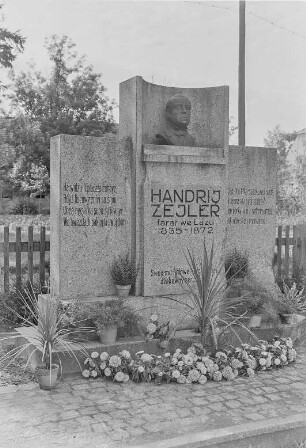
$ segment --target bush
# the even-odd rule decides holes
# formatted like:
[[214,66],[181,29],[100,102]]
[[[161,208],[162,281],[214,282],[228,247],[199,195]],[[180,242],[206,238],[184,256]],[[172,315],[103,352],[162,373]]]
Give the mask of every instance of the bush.
[[27,199],[23,199],[25,198],[19,200],[16,204],[12,206],[10,210],[10,214],[21,215],[37,215],[38,213],[38,207]]
[[0,319],[6,322],[16,325],[23,325],[26,319],[32,321],[32,317],[33,315],[31,305],[33,302],[33,298],[36,298],[38,294],[42,293],[41,288],[37,285],[32,286],[29,282],[25,282],[19,290],[15,289],[7,294],[4,293],[0,295]]
[[135,265],[130,258],[128,253],[124,255],[119,255],[114,261],[111,268],[111,276],[115,285],[123,285],[121,286],[130,285],[134,285],[135,283],[138,272],[138,268]]

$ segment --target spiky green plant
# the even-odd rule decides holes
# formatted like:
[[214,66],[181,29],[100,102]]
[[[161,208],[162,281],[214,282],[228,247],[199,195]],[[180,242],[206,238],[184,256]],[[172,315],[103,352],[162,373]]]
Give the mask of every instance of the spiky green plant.
[[[29,340],[22,345],[11,350],[0,358],[0,365],[8,365],[27,351],[32,348],[25,367],[25,369],[36,352],[41,353],[41,367],[50,370],[50,379],[54,355],[59,353],[66,354],[75,358],[78,363],[81,371],[82,368],[76,355],[73,350],[73,343],[66,338],[76,330],[63,328],[62,324],[65,314],[59,311],[58,301],[50,298],[44,298],[43,302],[38,300],[32,288],[25,288],[21,291],[17,291],[24,306],[28,312],[28,318],[23,317],[15,310],[7,305],[9,310],[17,316],[23,322],[23,326],[31,328]],[[88,356],[87,350],[77,347],[83,355]],[[92,328],[83,327],[81,331],[92,331]],[[61,363],[60,358],[58,358],[60,365]]]
[[[240,308],[246,298],[244,296],[236,298],[227,297],[226,293],[228,286],[226,279],[226,273],[224,269],[224,263],[221,259],[216,264],[216,257],[214,249],[214,243],[212,243],[210,251],[208,251],[204,239],[202,256],[199,258],[188,249],[185,257],[191,273],[193,282],[191,281],[182,274],[181,270],[177,270],[178,275],[181,279],[180,283],[184,291],[191,298],[191,302],[186,302],[174,297],[168,297],[169,299],[177,302],[188,308],[189,314],[193,316],[198,323],[201,335],[201,342],[203,346],[208,339],[212,339],[215,351],[218,349],[218,339],[227,329],[231,329],[241,342],[242,342],[239,336],[232,326],[235,324],[240,326],[257,339],[255,335],[241,322],[241,315],[237,315],[236,310]],[[222,324],[222,331],[220,329]]]

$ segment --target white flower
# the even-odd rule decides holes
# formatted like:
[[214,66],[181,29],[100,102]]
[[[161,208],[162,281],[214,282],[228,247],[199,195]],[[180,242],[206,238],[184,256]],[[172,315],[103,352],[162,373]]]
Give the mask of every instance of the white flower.
[[266,359],[262,358],[260,358],[259,361],[260,366],[265,366],[266,364]]
[[95,359],[99,357],[99,353],[97,352],[92,352],[91,354],[91,358]]
[[242,367],[243,367],[243,363],[237,359],[235,358],[234,357],[231,361],[231,365],[233,369],[238,369]]
[[180,360],[180,362],[179,360],[177,364],[179,367],[183,367],[184,365],[184,361]]
[[222,371],[221,373],[222,373],[223,378],[225,378],[227,380],[232,380],[234,377],[233,371],[231,367],[230,366],[226,366]]
[[143,371],[144,373],[144,369],[145,370],[143,366],[139,366],[138,368],[138,372],[142,373]]
[[197,382],[201,375],[199,371],[197,369],[193,369],[189,371],[188,375],[188,379],[192,382]]
[[111,356],[109,360],[109,364],[110,366],[115,368],[120,366],[121,365],[121,361],[120,357],[119,357],[115,355]]
[[149,323],[147,326],[147,331],[151,334],[155,333],[156,329],[157,331],[157,326],[153,323]]
[[130,359],[131,357],[130,352],[128,350],[124,350],[121,352],[121,356],[126,359]]
[[105,369],[107,365],[105,361],[103,361],[100,365],[100,369],[103,370]]
[[160,377],[164,376],[163,375],[163,372],[159,372],[158,375]]
[[180,374],[181,375],[177,378],[177,382],[181,384],[187,383],[186,382],[186,377],[184,375]]
[[274,341],[273,346],[275,347],[279,347],[280,345],[280,341]]
[[188,348],[187,351],[188,354],[192,354],[195,355],[196,353],[195,347],[192,346]]
[[215,371],[213,375],[213,380],[216,381],[221,381],[222,379],[222,375],[220,371]]
[[112,373],[110,368],[107,367],[104,371],[104,375],[108,377],[111,376]]
[[286,346],[289,348],[292,348],[293,346],[292,339],[290,338],[288,338],[286,342]]
[[86,378],[89,378],[90,374],[90,371],[88,369],[84,369],[82,372],[82,376]]
[[109,357],[108,353],[106,352],[102,352],[100,355],[101,362],[102,361],[106,361]]
[[274,360],[274,364],[276,365],[280,365],[281,362],[279,358],[275,358]]
[[286,361],[287,363],[287,359],[286,355],[282,354],[280,357],[281,361],[285,363]]
[[247,375],[250,377],[253,377],[255,374],[254,370],[250,368],[247,368],[246,373],[247,371]]
[[114,378],[115,381],[122,382],[124,380],[125,376],[126,375],[122,372],[117,372]]
[[172,356],[171,363],[173,365],[179,364],[178,363],[178,362],[177,358],[173,357]]
[[95,378],[99,375],[98,374],[96,370],[92,370],[91,372],[91,376],[94,378]]
[[180,372],[177,370],[173,370],[172,375],[173,378],[178,379],[180,376]]
[[226,362],[227,360],[227,355],[225,353],[221,352],[217,352],[216,354],[216,358],[219,358]]
[[164,357],[170,357],[170,353],[166,353],[165,352]]
[[144,353],[143,353],[141,357],[141,360],[144,362],[152,362],[153,359],[151,355]]
[[128,382],[129,380],[129,376],[130,375],[126,374],[124,376],[123,382]]
[[158,320],[158,316],[156,314],[152,314],[150,317],[150,319],[152,322],[156,322]]
[[189,366],[193,364],[193,358],[189,355],[185,355],[184,357],[184,361],[186,365],[190,365]]
[[203,385],[204,384],[207,382],[207,377],[205,375],[201,375],[198,381],[199,383]]

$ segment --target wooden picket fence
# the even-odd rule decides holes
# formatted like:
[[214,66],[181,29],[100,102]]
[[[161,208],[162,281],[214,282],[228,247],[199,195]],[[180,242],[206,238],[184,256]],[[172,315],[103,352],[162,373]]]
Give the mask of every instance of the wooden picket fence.
[[290,278],[296,267],[306,275],[306,224],[300,224],[302,225],[288,226],[278,226],[277,230],[276,245],[276,273],[279,278]]
[[[10,253],[15,253],[15,270],[16,274],[14,287],[20,287],[22,279],[22,252],[27,252],[27,278],[33,285],[33,256],[34,252],[39,252],[39,282],[42,287],[45,283],[46,253],[50,251],[50,242],[46,240],[46,227],[40,226],[40,236],[39,241],[33,241],[33,226],[28,226],[28,236],[27,241],[21,241],[21,227],[16,227],[16,237],[15,241],[10,241],[9,227],[7,225],[4,229],[4,238],[0,245],[0,254],[3,254],[3,285],[5,294],[10,291],[10,272],[9,259]],[[275,245],[276,262],[275,271],[278,277],[289,278],[292,274],[296,265],[306,273],[306,224],[293,226],[278,226]]]
[[4,234],[3,243],[0,243],[0,253],[3,253],[3,282],[4,292],[7,293],[10,291],[10,274],[9,257],[11,252],[15,253],[15,263],[16,271],[15,285],[17,289],[21,286],[22,278],[22,252],[27,252],[27,278],[33,285],[33,258],[34,252],[39,252],[39,282],[42,287],[45,283],[46,252],[50,252],[50,242],[46,240],[46,228],[43,226],[40,227],[40,236],[39,241],[33,241],[33,226],[28,226],[28,236],[27,241],[21,241],[21,227],[16,227],[16,236],[15,241],[10,241],[9,226],[4,226]]

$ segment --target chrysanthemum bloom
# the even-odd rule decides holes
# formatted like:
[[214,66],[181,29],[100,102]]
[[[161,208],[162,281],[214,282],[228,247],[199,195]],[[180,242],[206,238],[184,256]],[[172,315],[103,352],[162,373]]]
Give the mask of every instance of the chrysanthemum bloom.
[[213,375],[213,380],[216,381],[221,381],[222,379],[222,375],[220,371],[215,371]]
[[281,361],[285,363],[286,361],[287,363],[287,359],[286,355],[282,354],[280,357]]
[[233,369],[238,369],[243,367],[243,363],[239,360],[235,358],[234,357],[231,361],[231,365]]
[[224,362],[228,361],[227,360],[227,355],[225,353],[221,352],[217,352],[216,354],[216,358],[218,358],[222,360]]
[[164,357],[170,357],[170,353],[166,353],[165,352]]
[[131,357],[130,352],[128,350],[124,350],[121,352],[121,356],[126,359],[130,359]]
[[177,358],[173,357],[172,356],[171,363],[173,365],[179,364],[178,363],[178,362]]
[[255,374],[254,370],[250,368],[247,368],[246,373],[247,371],[247,375],[250,377],[253,377]]
[[122,382],[124,380],[125,374],[122,372],[117,372],[114,378],[115,381]]
[[95,351],[96,352],[92,352],[91,354],[91,358],[95,359],[99,357],[99,353]]
[[103,361],[100,365],[100,369],[103,370],[105,369],[107,365],[105,361]]
[[266,359],[266,366],[267,368],[271,367],[272,363],[272,357],[270,356],[269,355]]
[[142,373],[143,371],[144,373],[144,367],[143,366],[139,366],[138,368],[138,372]]
[[94,378],[95,378],[99,375],[98,374],[96,370],[92,370],[91,372],[91,376]]
[[172,377],[176,379],[178,379],[180,376],[180,372],[177,370],[173,370],[172,373]]
[[105,361],[109,358],[109,354],[106,352],[102,352],[100,355],[100,357],[101,361]]
[[204,363],[202,362],[197,362],[196,365],[197,369],[204,375],[206,374],[207,370]]
[[219,367],[218,364],[214,363],[213,366],[213,370],[214,372],[219,371]]
[[207,377],[205,375],[201,375],[198,381],[200,385],[201,383],[202,385],[206,383],[207,381]]
[[157,331],[157,326],[153,323],[152,322],[148,324],[147,327],[147,331],[151,334],[155,333],[156,329]]
[[144,353],[141,356],[141,360],[144,362],[152,362],[153,359],[151,355]]
[[248,358],[247,364],[249,367],[250,368],[254,370],[255,370],[257,366],[257,362],[255,358],[252,356],[250,356],[249,360]]
[[82,372],[82,376],[86,378],[89,378],[90,374],[90,371],[88,369],[84,369]]
[[181,375],[177,378],[177,382],[181,384],[187,383],[186,382],[186,377],[184,375],[180,374]]
[[289,348],[292,348],[293,346],[292,339],[290,338],[288,338],[286,342],[286,346]]
[[108,368],[105,368],[104,373],[104,375],[108,377],[111,376],[112,373],[110,368],[106,367]]
[[180,354],[182,350],[180,349],[176,349],[175,354],[176,356],[180,355]]
[[195,347],[192,346],[188,348],[187,351],[188,354],[192,354],[195,355],[196,353]]
[[273,346],[277,348],[280,346],[280,341],[274,341]]
[[179,360],[177,364],[179,367],[183,367],[184,365],[184,361],[180,360],[180,362]]
[[124,377],[123,382],[128,382],[129,380],[130,379],[128,374],[125,374]]
[[279,358],[275,358],[274,360],[274,364],[277,366],[280,365],[281,362]]
[[188,354],[184,356],[184,361],[186,365],[190,365],[189,366],[193,364],[193,358],[189,355]]
[[152,322],[156,322],[158,320],[158,316],[156,314],[152,314],[150,317],[150,319]]
[[234,376],[232,368],[229,366],[227,366],[222,370],[221,374],[222,373],[223,378],[227,379],[225,380],[230,380],[234,378]]
[[189,371],[188,375],[188,379],[192,382],[197,382],[201,375],[199,371],[197,369],[193,369]]
[[260,366],[265,366],[266,364],[266,359],[264,358],[260,358],[259,361]]
[[112,367],[116,368],[120,366],[121,365],[121,361],[120,357],[116,356],[118,355],[114,355],[110,357],[109,361],[109,365]]

